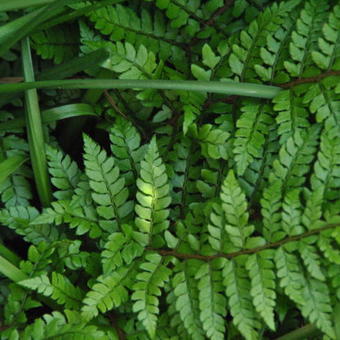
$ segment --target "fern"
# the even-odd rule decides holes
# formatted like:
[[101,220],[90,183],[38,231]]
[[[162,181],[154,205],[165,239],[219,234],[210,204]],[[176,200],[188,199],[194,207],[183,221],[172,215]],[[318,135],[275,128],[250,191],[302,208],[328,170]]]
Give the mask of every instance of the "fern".
[[133,311],[138,313],[138,319],[141,321],[151,338],[155,337],[157,322],[157,314],[159,314],[158,303],[158,297],[161,293],[160,289],[168,279],[170,274],[170,270],[164,266],[162,257],[157,254],[148,254],[146,257],[147,262],[141,264],[140,267],[143,271],[137,275],[137,282],[133,287],[134,292],[131,299],[136,301],[133,306]]
[[[339,42],[340,7],[337,1],[297,0],[206,0],[148,0],[142,1],[100,0],[48,5],[24,10],[24,16],[12,22],[19,12],[5,11],[1,16],[0,41],[18,41],[17,35],[29,36],[34,50],[32,57],[37,79],[44,79],[45,70],[61,62],[54,73],[70,79],[71,87],[88,84],[83,73],[74,73],[82,64],[85,74],[96,79],[99,88],[70,91],[63,87],[53,88],[54,81],[37,85],[53,87],[38,88],[41,108],[54,107],[55,120],[43,126],[47,157],[47,169],[53,200],[40,205],[41,183],[34,164],[40,151],[32,149],[32,139],[40,137],[32,129],[39,126],[37,107],[31,107],[31,96],[37,90],[26,90],[24,102],[18,93],[3,93],[0,100],[0,161],[20,155],[26,162],[0,182],[0,339],[165,339],[201,340],[289,338],[292,333],[304,338],[338,339],[340,237]],[[20,83],[20,52],[16,47],[6,51],[7,43],[1,44],[1,92],[28,87]],[[125,83],[137,78],[144,87],[153,84],[176,84],[182,89],[136,88],[103,90],[100,78]],[[84,118],[82,110],[69,113],[67,121],[57,104],[69,101],[92,103],[96,117]],[[211,92],[212,81],[236,88],[254,88],[249,98]],[[258,88],[277,91],[276,98],[253,98]],[[107,60],[91,60],[98,48],[107,50]],[[199,92],[184,87],[203,81],[208,85]],[[41,13],[13,35],[10,31],[36,14]],[[46,14],[54,17],[30,30]],[[24,64],[28,63],[28,53],[21,53]],[[16,1],[4,7],[25,6]],[[26,110],[26,124],[20,115]]]
[[159,155],[157,147],[156,140],[152,140],[146,153],[144,159],[141,163],[140,178],[137,180],[138,192],[136,196],[138,203],[135,208],[137,216],[135,222],[140,231],[149,234],[150,239],[153,236],[167,229],[169,225],[168,217],[170,211],[166,208],[170,205],[171,199],[169,195],[169,189],[168,180],[165,167]]
[[[100,225],[105,229],[114,230],[121,226],[121,219],[128,215],[131,211],[133,206],[131,201],[127,201],[128,195],[128,191],[125,187],[125,182],[124,178],[119,178],[119,168],[114,163],[114,159],[107,157],[106,152],[93,142],[89,137],[85,136],[84,138],[85,144],[85,161],[86,173],[89,179],[89,183],[92,190],[92,197],[97,205],[97,212],[104,220]],[[113,217],[117,223],[107,222],[107,220],[111,220]]]

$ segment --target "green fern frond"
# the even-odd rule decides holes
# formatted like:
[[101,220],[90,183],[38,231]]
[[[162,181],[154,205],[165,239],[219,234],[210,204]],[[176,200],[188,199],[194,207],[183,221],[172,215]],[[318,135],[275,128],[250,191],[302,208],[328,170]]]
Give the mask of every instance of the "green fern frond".
[[304,230],[301,224],[302,216],[302,212],[300,195],[301,191],[300,189],[294,189],[287,192],[283,199],[282,210],[282,228],[288,236],[292,236],[301,234]]
[[200,314],[198,298],[198,293],[197,280],[196,282],[195,277],[201,262],[193,260],[194,261],[187,261],[183,263],[179,263],[176,267],[177,272],[173,278],[172,282],[174,289],[174,295],[176,296],[175,303],[176,310],[180,315],[180,317],[183,322],[185,328],[192,338],[199,340],[204,340],[204,333],[200,319]]
[[34,244],[38,244],[43,241],[50,243],[58,239],[59,237],[59,233],[57,229],[53,226],[47,225],[40,225],[30,224],[38,217],[39,213],[34,207],[16,206],[18,207],[11,207],[7,209],[0,210],[0,222],[5,225],[12,229],[18,234],[23,236],[26,241]]
[[152,236],[160,233],[168,228],[169,224],[168,218],[169,214],[169,210],[168,208],[171,202],[171,199],[169,195],[169,188],[168,179],[165,166],[160,157],[155,138],[150,143],[141,165],[140,176],[137,181],[138,192],[136,196],[138,203],[135,207],[135,209],[137,216],[135,222],[140,231],[149,234],[150,240]]
[[284,90],[279,93],[273,100],[274,104],[275,104],[273,108],[278,114],[276,118],[276,121],[278,125],[278,133],[280,137],[280,143],[283,144],[291,136],[293,136],[296,131],[305,129],[309,127],[310,125],[308,121],[308,113],[306,109],[302,106],[302,100],[299,96],[295,95],[293,90]]
[[[108,339],[104,332],[100,330],[94,325],[88,325],[81,319],[79,319],[79,314],[73,311],[64,310],[66,317],[59,312],[54,312],[51,314],[46,314],[41,318],[36,319],[33,323],[25,328],[22,333],[19,333],[15,330],[10,333],[13,339],[34,340],[32,339],[41,340],[56,338],[71,339],[76,338],[80,340],[90,340],[96,338],[105,340]],[[78,320],[76,316],[71,314],[77,314]]]
[[316,72],[311,66],[312,62],[310,50],[313,49],[320,34],[321,26],[327,14],[328,6],[327,2],[323,2],[321,3],[315,0],[310,0],[305,2],[305,6],[301,11],[297,20],[296,28],[291,35],[291,41],[289,45],[289,48],[291,60],[283,62],[286,69],[293,77],[307,77]]
[[290,188],[294,188],[299,187],[305,183],[306,179],[305,174],[307,174],[310,169],[311,165],[317,151],[318,140],[320,132],[320,126],[314,125],[305,132],[296,131],[294,135],[288,138],[279,151],[279,159],[273,161],[273,171],[270,176],[270,181],[280,180],[283,184],[283,192]]
[[273,122],[269,105],[264,104],[254,104],[254,101],[250,102],[249,101],[244,103],[241,109],[242,114],[237,121],[237,129],[235,134],[234,147],[234,152],[238,175],[243,175],[246,169],[255,158],[261,158],[263,155],[263,148],[265,141],[265,137],[269,132],[269,127]]
[[114,308],[114,307],[118,307],[128,299],[128,293],[126,289],[123,284],[124,280],[129,273],[129,268],[122,267],[106,276],[101,276],[97,278],[96,282],[87,293],[83,301],[83,305],[81,309],[82,315],[86,320],[90,320],[98,315],[99,311],[103,313]]
[[77,55],[78,45],[79,41],[77,31],[74,26],[63,25],[55,26],[43,31],[40,31],[31,35],[32,46],[40,56],[44,59],[53,59],[54,63],[59,64],[66,60],[70,59]]
[[242,191],[234,174],[231,170],[222,185],[220,197],[222,202],[222,208],[225,214],[225,218],[227,222],[225,225],[225,229],[229,236],[231,241],[236,247],[241,248],[245,247],[247,239],[254,232],[254,227],[248,224],[249,213],[247,211],[247,203],[245,195]]
[[198,139],[199,139],[202,151],[202,155],[208,158],[217,159],[228,159],[228,155],[230,152],[230,147],[228,141],[230,134],[222,129],[214,129],[211,124],[204,124],[199,128],[198,133]]
[[68,278],[61,274],[56,272],[52,272],[51,281],[48,276],[45,274],[28,279],[18,282],[18,284],[26,288],[37,291],[45,296],[50,297],[58,303],[63,305],[67,308],[74,309],[79,309],[84,294],[80,288],[73,285]]
[[60,151],[50,146],[46,148],[46,152],[48,161],[48,169],[51,176],[51,181],[54,186],[59,190],[54,192],[53,195],[56,199],[60,200],[64,200],[71,199],[73,192],[77,185],[80,179],[80,173],[77,164],[67,155],[65,155]]
[[161,294],[161,289],[168,280],[171,272],[165,265],[164,260],[161,256],[155,253],[146,254],[146,261],[140,265],[141,272],[137,276],[137,282],[133,287],[134,293],[132,294],[132,298],[135,302],[133,306],[133,311],[138,313],[138,318],[142,323],[152,340],[155,337],[157,325],[157,316],[160,312],[158,307],[159,303],[158,298]]
[[109,236],[107,241],[104,245],[104,249],[101,254],[103,268],[103,272],[106,274],[111,272],[123,265],[128,265],[137,257],[141,256],[144,251],[144,246],[148,241],[145,236],[145,234],[135,231],[128,225],[123,225],[122,228],[124,232],[113,233]]
[[140,17],[133,9],[118,4],[115,6],[107,6],[95,11],[91,12],[89,16],[90,20],[95,23],[95,28],[105,35],[110,35],[111,41],[119,41],[123,40],[138,47],[143,45],[149,50],[156,54],[159,54],[161,58],[165,60],[173,54],[180,54],[181,38],[176,29],[170,27],[167,23],[164,17],[160,11],[156,11],[153,17],[147,9],[141,9]]
[[273,255],[271,251],[262,251],[262,252],[255,254],[249,256],[246,263],[246,269],[248,270],[251,281],[251,288],[250,292],[253,298],[253,303],[258,313],[259,313],[270,329],[275,330],[274,311],[276,295],[275,290],[275,283],[274,264],[272,260]]
[[115,126],[111,128],[110,132],[111,150],[116,160],[117,165],[124,176],[128,185],[131,185],[137,179],[140,165],[140,162],[144,155],[145,148],[141,146],[141,139],[140,135],[137,130],[132,124],[131,122],[121,119],[116,121]]
[[337,128],[334,128],[321,136],[320,149],[317,160],[314,167],[314,172],[311,178],[311,185],[313,190],[316,190],[322,188],[324,197],[327,200],[331,200],[338,196],[336,192],[338,186],[337,182],[338,175],[336,170],[338,166],[339,160],[340,149]]
[[233,323],[244,337],[245,339],[250,340],[258,339],[258,330],[260,329],[261,325],[252,302],[252,298],[250,294],[250,283],[247,272],[242,261],[244,262],[244,258],[237,258],[237,259],[228,261],[225,263],[222,274],[224,279],[223,284],[224,284],[230,310],[230,312],[233,318]]
[[314,62],[317,66],[323,70],[339,70],[340,68],[339,60],[340,54],[340,40],[339,36],[340,26],[340,5],[335,5],[332,11],[329,15],[328,22],[323,25],[322,29],[323,37],[318,38],[318,43],[319,51],[312,51],[312,58]]
[[222,277],[220,269],[223,267],[223,262],[220,258],[211,262],[202,264],[196,274],[195,278],[199,280],[198,284],[199,292],[199,297],[200,319],[204,330],[207,337],[212,340],[220,340],[224,339],[224,335],[225,327],[224,318],[226,314],[226,300],[222,292],[223,292]]
[[84,136],[85,150],[84,158],[85,168],[85,172],[89,179],[89,183],[92,190],[92,197],[97,205],[97,214],[105,219],[99,223],[101,227],[109,231],[114,231],[121,226],[122,220],[125,217],[130,214],[133,208],[133,202],[127,201],[128,197],[128,190],[125,186],[125,182],[124,178],[119,176],[120,172],[112,157],[108,157],[105,151],[101,149],[98,145],[87,136]]

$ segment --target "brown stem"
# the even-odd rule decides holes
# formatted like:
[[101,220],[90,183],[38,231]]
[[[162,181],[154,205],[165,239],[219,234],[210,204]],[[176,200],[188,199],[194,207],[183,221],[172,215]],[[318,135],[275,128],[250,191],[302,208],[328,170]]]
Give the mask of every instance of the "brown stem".
[[226,0],[224,6],[219,8],[213,13],[209,19],[205,24],[210,26],[214,24],[217,17],[221,15],[227,10],[229,9],[232,4],[233,4],[234,0]]
[[302,78],[294,80],[293,81],[282,84],[278,84],[277,86],[284,88],[290,88],[294,86],[306,83],[310,83],[317,82],[327,77],[332,76],[340,76],[340,71],[330,71],[323,73],[313,77],[306,78]]
[[239,256],[247,254],[252,254],[268,249],[272,248],[276,248],[285,244],[303,239],[303,238],[317,234],[328,229],[339,227],[340,223],[336,224],[329,224],[325,226],[312,230],[311,230],[299,235],[289,237],[279,241],[267,244],[266,245],[254,248],[241,250],[239,251],[226,254],[219,254],[208,256],[197,254],[187,254],[179,253],[173,250],[148,248],[148,250],[152,250],[157,252],[163,256],[172,256],[183,259],[196,259],[204,261],[209,261],[213,260],[217,258],[225,258],[230,259]]

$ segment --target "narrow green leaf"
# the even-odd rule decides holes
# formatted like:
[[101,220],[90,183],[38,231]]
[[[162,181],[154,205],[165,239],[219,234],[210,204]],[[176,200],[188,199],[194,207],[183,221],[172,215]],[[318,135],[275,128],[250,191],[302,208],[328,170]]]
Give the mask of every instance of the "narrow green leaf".
[[0,185],[13,173],[27,160],[27,158],[23,156],[13,156],[1,162],[0,163]]

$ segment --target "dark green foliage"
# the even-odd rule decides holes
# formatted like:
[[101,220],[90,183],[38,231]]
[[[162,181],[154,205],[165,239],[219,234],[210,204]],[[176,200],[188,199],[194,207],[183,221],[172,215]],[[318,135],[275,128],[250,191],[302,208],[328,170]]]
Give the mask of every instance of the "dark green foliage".
[[[1,129],[0,134],[0,163],[14,156],[29,160],[6,177],[0,186],[0,340],[28,339],[173,340],[274,339],[307,324],[318,334],[307,339],[338,340],[338,314],[340,299],[340,89],[339,85],[340,51],[340,7],[337,1],[299,0],[237,0],[233,1],[211,0],[102,0],[98,1],[66,1],[63,9],[30,36],[37,73],[55,64],[102,49],[108,51],[107,59],[73,76],[131,80],[191,80],[248,82],[283,87],[273,99],[244,98],[213,93],[153,88],[105,91],[93,89],[87,91],[39,90],[40,105],[48,107],[63,100],[85,103],[93,115],[86,121],[78,117],[62,122],[44,124],[47,162],[53,197],[53,202],[44,208],[39,204],[25,131],[21,128]],[[22,116],[23,104],[19,94],[8,96],[0,97],[0,122],[11,122]],[[18,50],[14,47],[1,58],[0,69],[5,76],[17,77],[19,73]],[[0,22],[10,22],[19,12],[0,14]],[[2,77],[0,82],[19,81]]]

